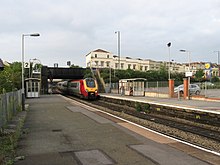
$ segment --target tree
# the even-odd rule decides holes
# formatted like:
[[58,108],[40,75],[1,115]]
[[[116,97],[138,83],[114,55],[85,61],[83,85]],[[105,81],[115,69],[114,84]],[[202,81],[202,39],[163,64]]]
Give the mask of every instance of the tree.
[[[146,81],[167,81],[168,79],[168,74],[167,70],[165,66],[161,66],[160,70],[151,70],[144,72],[146,71],[136,71],[131,69],[123,70],[112,70],[111,73],[111,82],[114,83],[118,82],[121,79],[139,78],[144,78],[148,80]],[[100,69],[101,76],[107,84],[108,83],[109,83],[110,72],[109,68],[104,68],[106,69]]]
[[4,70],[0,72],[0,93],[2,93],[3,89],[7,92],[13,91],[13,90],[17,89],[21,89],[21,63],[19,62],[15,62],[13,63],[9,66],[5,66]]
[[197,71],[196,72],[194,76],[195,76],[195,81],[197,81],[201,82],[202,81],[204,77],[204,73],[202,69],[200,69]]
[[212,83],[219,82],[220,82],[220,79],[216,76],[214,76],[211,80]]
[[175,81],[176,82],[181,82],[182,84],[183,78],[186,76],[184,75],[186,74],[182,73],[175,72],[171,74],[171,79],[172,77]]
[[83,68],[77,65],[72,64],[70,67],[71,68]]
[[87,68],[84,73],[84,78],[86,78],[93,77],[92,70],[89,68]]

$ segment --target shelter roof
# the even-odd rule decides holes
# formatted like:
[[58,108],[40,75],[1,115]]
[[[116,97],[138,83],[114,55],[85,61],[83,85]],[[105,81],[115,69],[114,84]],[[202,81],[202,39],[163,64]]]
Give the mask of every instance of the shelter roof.
[[129,79],[122,79],[118,81],[121,82],[125,82],[138,81],[146,81],[148,79],[142,78],[131,78]]

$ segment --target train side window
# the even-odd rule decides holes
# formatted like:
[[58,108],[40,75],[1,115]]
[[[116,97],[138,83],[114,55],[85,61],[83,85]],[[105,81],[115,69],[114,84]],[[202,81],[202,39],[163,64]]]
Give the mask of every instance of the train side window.
[[78,83],[71,83],[71,87],[74,88],[78,88]]

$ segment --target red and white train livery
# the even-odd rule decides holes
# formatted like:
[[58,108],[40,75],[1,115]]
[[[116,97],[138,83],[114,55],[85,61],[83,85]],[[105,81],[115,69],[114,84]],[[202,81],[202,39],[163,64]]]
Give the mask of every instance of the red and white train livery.
[[58,85],[58,89],[63,93],[65,94],[78,96],[82,98],[90,99],[94,99],[98,98],[98,88],[97,81],[95,79],[91,78],[87,78],[83,79],[75,80],[59,82],[57,85]]

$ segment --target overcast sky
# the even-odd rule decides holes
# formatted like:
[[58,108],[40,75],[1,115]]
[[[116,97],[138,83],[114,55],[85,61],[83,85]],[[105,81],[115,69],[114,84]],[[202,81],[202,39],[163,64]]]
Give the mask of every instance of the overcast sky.
[[216,50],[220,50],[220,0],[41,0],[0,0],[0,58],[10,62],[21,61],[21,34],[40,33],[41,37],[25,37],[25,61],[36,58],[40,60],[43,65],[53,66],[54,62],[62,66],[66,66],[66,62],[71,61],[74,65],[85,66],[85,56],[91,51],[100,48],[111,52],[117,55],[117,35],[115,31],[121,31],[121,56],[126,57],[149,59],[161,61],[168,61],[168,50],[167,43],[171,41],[171,59],[177,62],[188,62],[187,54],[179,51],[181,49],[185,49],[191,51],[191,61],[217,62],[217,55]]

